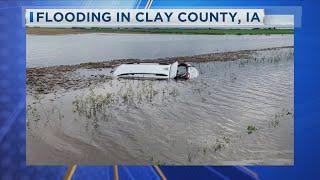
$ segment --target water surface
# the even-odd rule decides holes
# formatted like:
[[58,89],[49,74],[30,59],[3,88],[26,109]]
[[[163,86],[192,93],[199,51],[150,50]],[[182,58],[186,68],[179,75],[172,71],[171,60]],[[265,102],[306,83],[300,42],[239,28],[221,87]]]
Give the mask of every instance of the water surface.
[[27,67],[41,67],[57,65],[80,64],[78,63],[104,61],[118,59],[130,59],[134,58],[143,59],[150,59],[166,57],[186,56],[211,53],[253,49],[258,49],[274,47],[289,46],[293,46],[293,35],[202,35],[179,35],[157,34],[124,34],[102,33],[88,33],[90,34],[60,35],[27,35]]
[[[44,95],[34,95],[28,94],[27,147],[27,162],[33,164],[64,164],[68,163],[89,164],[151,164],[207,164],[222,165],[249,164],[284,165],[293,164],[294,151],[293,132],[293,86],[293,48],[257,52],[250,59],[224,62],[191,63],[200,71],[199,77],[188,81],[160,81],[122,80],[114,79],[102,84],[78,90]],[[70,76],[82,76],[107,71],[82,70],[83,72],[73,72]]]

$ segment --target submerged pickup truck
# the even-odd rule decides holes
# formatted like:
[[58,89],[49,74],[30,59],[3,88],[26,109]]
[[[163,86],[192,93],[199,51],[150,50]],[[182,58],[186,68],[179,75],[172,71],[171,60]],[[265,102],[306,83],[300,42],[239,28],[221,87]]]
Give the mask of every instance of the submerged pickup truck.
[[198,70],[194,67],[187,63],[181,63],[175,62],[171,64],[153,63],[141,63],[123,64],[117,67],[113,73],[114,76],[121,78],[143,79],[185,79],[185,80],[197,77],[199,74]]
[[117,67],[113,73],[115,77],[123,78],[136,79],[185,79],[185,80],[197,77],[199,74],[198,70],[194,67],[189,64],[185,63],[181,63],[175,62],[171,64],[151,63],[141,63],[123,64]]

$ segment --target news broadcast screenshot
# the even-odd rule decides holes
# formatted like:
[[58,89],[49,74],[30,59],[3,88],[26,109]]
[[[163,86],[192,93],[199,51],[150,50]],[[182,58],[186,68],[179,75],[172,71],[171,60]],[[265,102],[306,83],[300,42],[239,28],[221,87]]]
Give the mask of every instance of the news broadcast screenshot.
[[160,0],[81,0],[18,0],[6,1],[0,0],[0,179],[63,179],[67,180],[88,179],[138,180],[145,179],[163,180],[180,179],[317,179],[320,157],[319,131],[320,103],[320,70],[319,56],[320,38],[317,17],[319,1],[303,0],[266,0],[259,1],[245,0],[194,1]]

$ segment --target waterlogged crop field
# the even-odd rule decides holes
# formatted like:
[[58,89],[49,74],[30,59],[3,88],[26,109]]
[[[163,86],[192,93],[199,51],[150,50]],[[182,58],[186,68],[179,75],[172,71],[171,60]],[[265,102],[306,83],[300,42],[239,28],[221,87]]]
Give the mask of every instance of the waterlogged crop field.
[[[64,164],[69,163],[92,164],[157,164],[161,165],[180,164],[213,164],[218,165],[251,164],[269,164],[288,165],[293,164],[294,148],[293,134],[294,116],[293,102],[294,98],[293,85],[293,47],[285,47],[243,52],[230,55],[220,56],[228,59],[211,60],[199,62],[197,58],[186,59],[199,70],[200,74],[198,78],[185,81],[160,81],[116,79],[111,77],[111,68],[94,65],[94,67],[81,66],[77,68],[61,67],[60,75],[53,87],[49,85],[55,80],[51,78],[59,68],[55,67],[51,71],[46,70],[48,83],[44,86],[41,78],[27,83],[27,160],[29,164]],[[27,73],[29,77],[38,72],[34,70]]]

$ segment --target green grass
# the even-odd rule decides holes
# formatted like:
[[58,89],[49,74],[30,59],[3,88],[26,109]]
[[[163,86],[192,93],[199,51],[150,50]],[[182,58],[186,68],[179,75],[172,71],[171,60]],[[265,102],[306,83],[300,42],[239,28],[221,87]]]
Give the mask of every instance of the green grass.
[[247,128],[247,133],[250,134],[251,134],[257,130],[257,128],[253,125],[248,125]]
[[176,29],[146,29],[140,28],[122,29],[100,28],[90,28],[92,29],[88,29],[88,31],[97,32],[119,33],[144,33],[165,34],[196,34],[217,35],[261,35],[282,34],[291,34],[295,33],[293,29],[277,29],[271,28],[261,29],[257,28],[253,29]]

